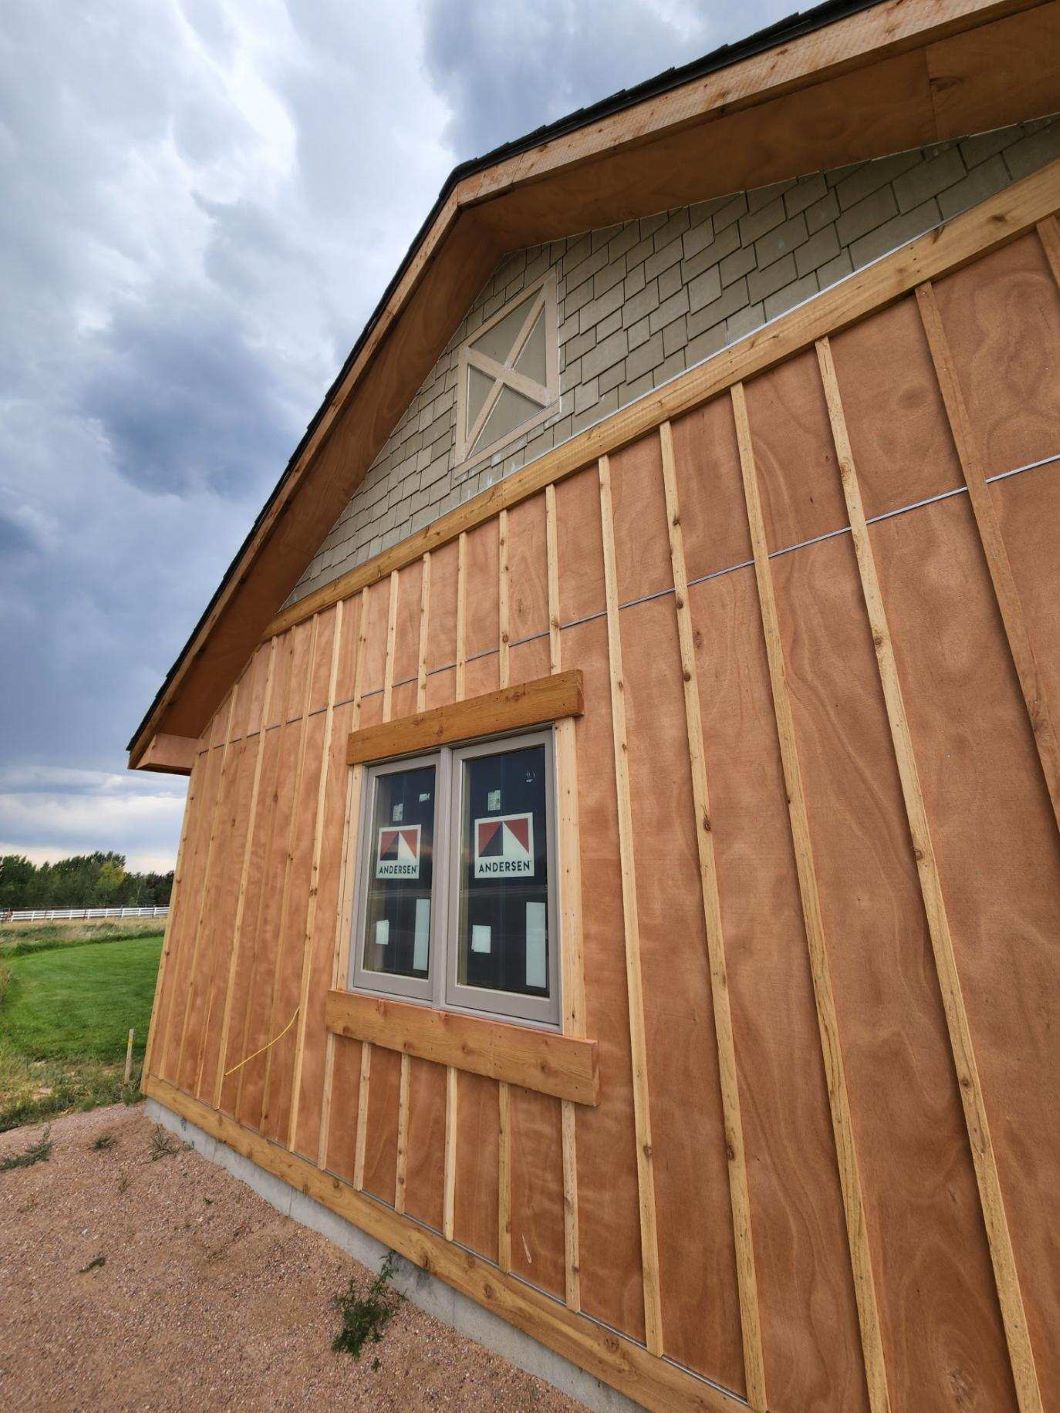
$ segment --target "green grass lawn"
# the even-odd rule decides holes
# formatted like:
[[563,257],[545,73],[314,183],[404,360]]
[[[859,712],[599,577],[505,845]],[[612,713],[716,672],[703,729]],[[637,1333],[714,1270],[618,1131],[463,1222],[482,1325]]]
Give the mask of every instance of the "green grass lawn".
[[0,1130],[69,1110],[114,1102],[122,1097],[122,1077],[128,1029],[136,1030],[135,1059],[139,1066],[146,1040],[162,938],[158,936],[67,945],[7,957],[1,962],[7,978],[0,1006]]

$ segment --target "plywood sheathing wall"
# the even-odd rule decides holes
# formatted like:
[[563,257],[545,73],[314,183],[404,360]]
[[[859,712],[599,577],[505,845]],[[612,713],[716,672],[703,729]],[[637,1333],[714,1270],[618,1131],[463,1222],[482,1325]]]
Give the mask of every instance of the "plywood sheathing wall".
[[[522,501],[263,645],[200,742],[152,1041],[150,1090],[653,1407],[727,1407],[726,1389],[769,1409],[1038,1409],[1060,1388],[1048,1211],[1060,1181],[1055,939],[1060,933],[1060,849],[1050,788],[1060,684],[1056,605],[1060,602],[1060,303],[1055,219],[865,316]],[[576,726],[586,1033],[600,1045],[600,1102],[565,1127],[559,1101],[439,1067],[323,1032],[322,1010],[347,922],[358,785],[340,750],[349,728],[539,675],[552,663],[584,673],[586,713]],[[571,1234],[577,1254],[577,1298],[571,1301]],[[549,545],[558,605],[549,605]]]

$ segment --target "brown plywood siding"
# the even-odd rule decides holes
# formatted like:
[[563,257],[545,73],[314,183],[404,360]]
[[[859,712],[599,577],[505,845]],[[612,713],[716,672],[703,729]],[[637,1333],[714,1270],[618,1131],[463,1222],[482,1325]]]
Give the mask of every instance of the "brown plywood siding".
[[[1060,934],[1060,850],[1049,774],[1060,663],[1060,296],[1040,236],[1032,231],[782,362],[638,441],[535,495],[262,646],[200,742],[152,1045],[151,1073],[439,1233],[535,1286],[568,1321],[586,1316],[764,1409],[815,1410],[1057,1407],[1058,1275],[1048,1216],[1060,1179],[1057,938]],[[324,1033],[324,994],[343,974],[361,768],[343,764],[348,730],[539,676],[557,664],[583,672],[586,714],[575,723],[586,1035],[599,1044],[599,1103],[564,1121],[559,1101],[439,1066]],[[663,1382],[644,1401],[668,1407]],[[559,599],[550,608],[549,552]]]

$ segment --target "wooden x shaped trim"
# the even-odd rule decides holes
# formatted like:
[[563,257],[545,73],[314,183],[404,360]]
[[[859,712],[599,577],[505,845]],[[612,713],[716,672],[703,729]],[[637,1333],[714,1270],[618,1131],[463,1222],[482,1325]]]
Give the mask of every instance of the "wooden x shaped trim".
[[[458,454],[461,459],[471,455],[505,387],[521,395],[544,410],[557,397],[556,376],[556,354],[551,345],[554,341],[553,321],[548,302],[552,288],[546,279],[531,300],[506,359],[502,362],[475,348],[474,343],[496,323],[509,315],[511,309],[502,309],[464,347],[461,354],[460,414],[458,424]],[[532,379],[515,368],[539,319],[545,319],[547,377],[545,383]],[[492,380],[492,384],[474,421],[469,427],[466,423],[467,395],[467,370],[470,366]]]

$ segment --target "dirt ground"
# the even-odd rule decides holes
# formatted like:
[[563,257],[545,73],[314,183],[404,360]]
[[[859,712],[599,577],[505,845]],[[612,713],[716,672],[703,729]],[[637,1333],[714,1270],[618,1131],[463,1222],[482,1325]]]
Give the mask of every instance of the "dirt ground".
[[[403,1302],[378,1344],[368,1346],[358,1362],[329,1348],[340,1323],[330,1301],[355,1276],[366,1291],[371,1274],[322,1238],[281,1215],[237,1180],[186,1148],[152,1161],[153,1127],[142,1109],[117,1106],[58,1119],[51,1126],[53,1149],[49,1161],[0,1173],[0,1407],[9,1410],[297,1409],[334,1407],[380,1410],[461,1409],[577,1413],[581,1406]],[[0,1158],[22,1152],[44,1132],[39,1124],[0,1135]],[[98,1151],[92,1144],[103,1134],[113,1135],[112,1146]],[[106,1262],[85,1270],[100,1255]]]

